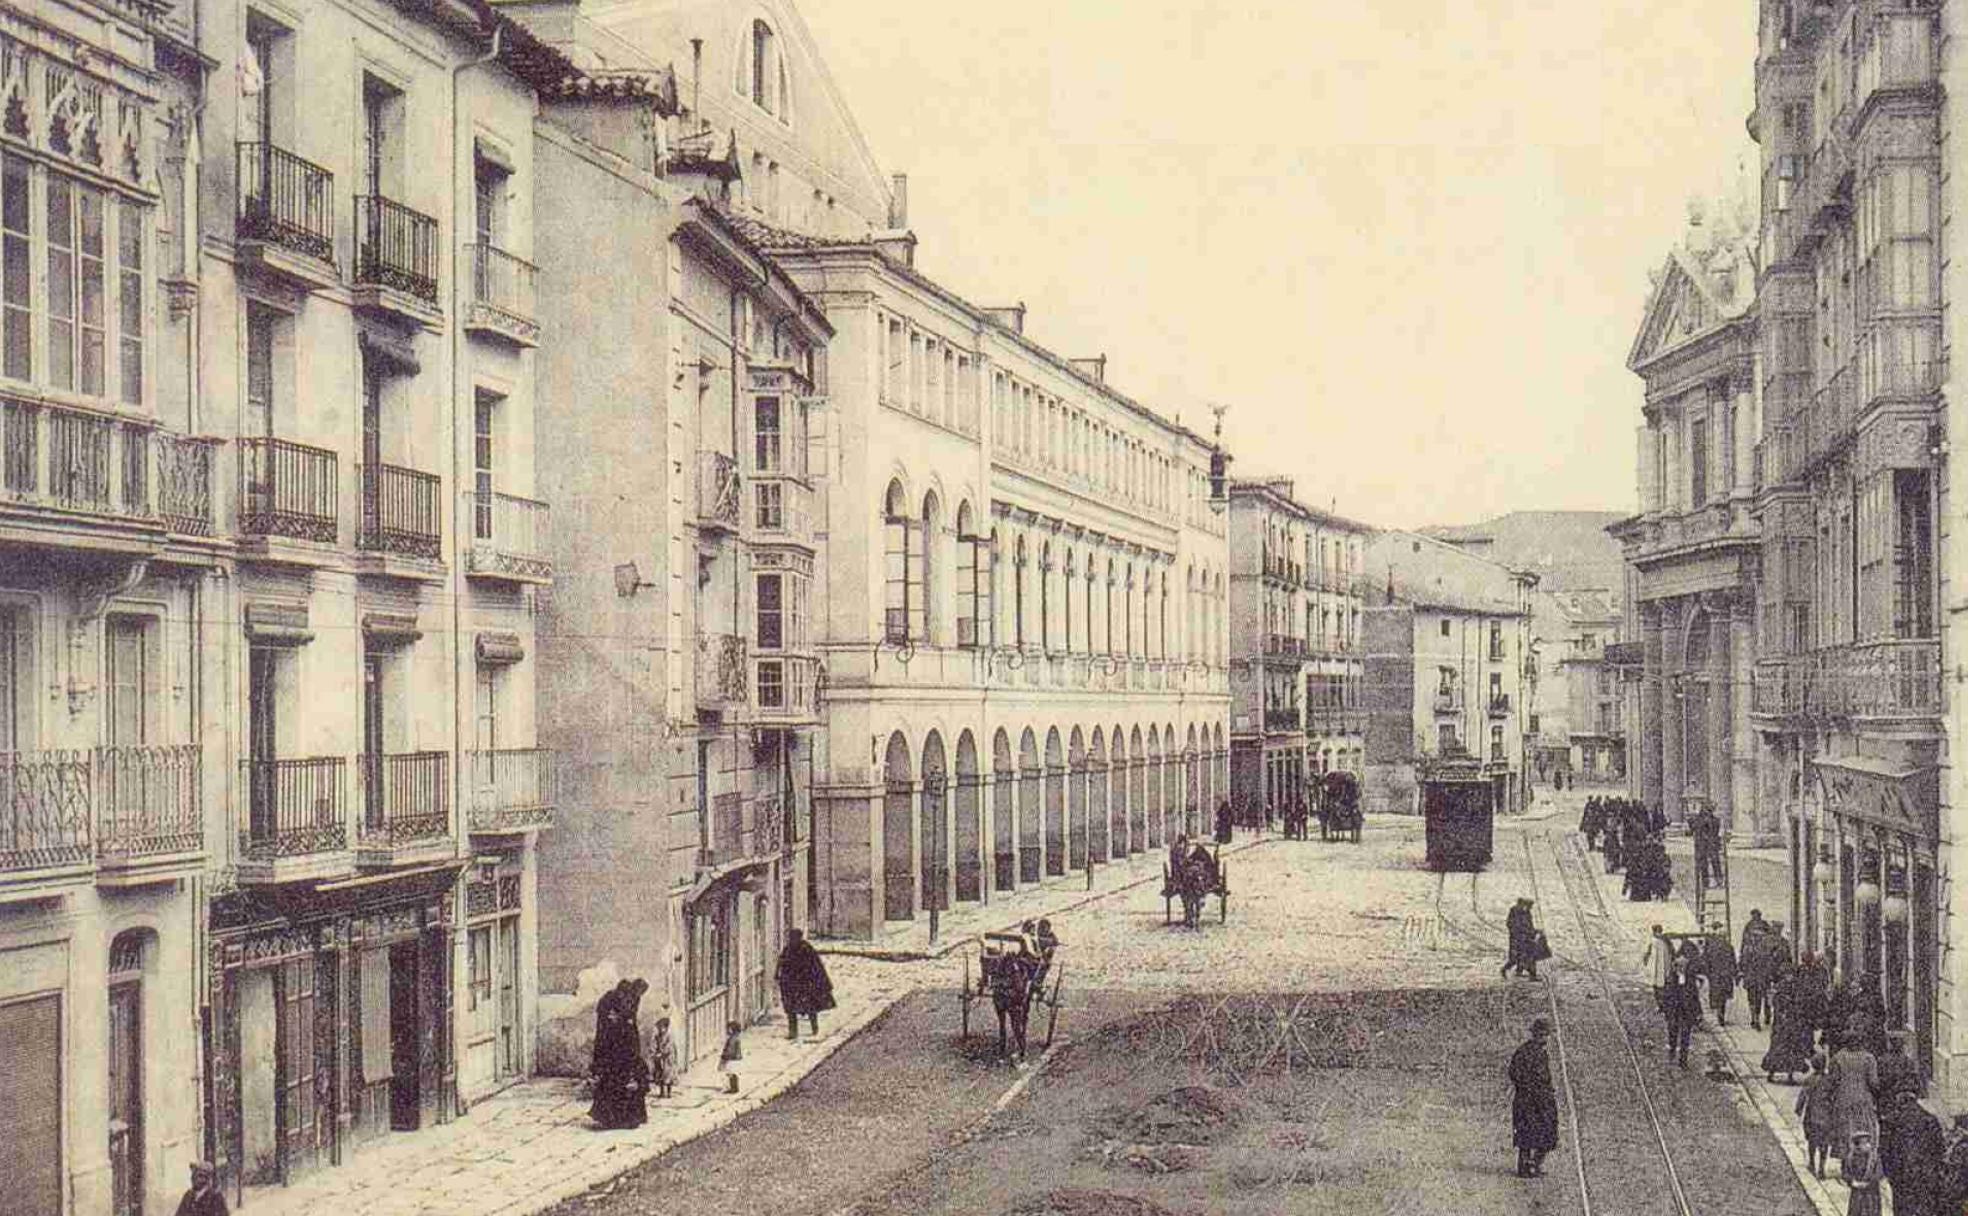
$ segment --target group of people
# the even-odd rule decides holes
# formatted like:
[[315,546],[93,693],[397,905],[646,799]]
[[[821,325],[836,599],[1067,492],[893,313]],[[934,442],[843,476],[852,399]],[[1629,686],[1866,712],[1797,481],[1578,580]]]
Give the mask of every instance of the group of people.
[[1629,901],[1665,900],[1672,894],[1673,878],[1664,839],[1665,821],[1659,809],[1624,798],[1596,797],[1588,799],[1579,826],[1589,848],[1603,852],[1607,874],[1624,871],[1624,891]]
[[1538,980],[1537,967],[1539,962],[1552,956],[1545,933],[1535,928],[1532,912],[1534,900],[1523,897],[1518,899],[1506,917],[1506,925],[1508,936],[1508,953],[1500,973],[1507,978],[1513,972],[1534,981]]
[[[657,1018],[646,1051],[639,1016],[640,1003],[650,987],[643,978],[624,979],[597,1001],[590,1073],[592,1084],[591,1118],[602,1130],[640,1127],[647,1119],[647,1101],[652,1089],[658,1098],[670,1098],[680,1072],[678,1051],[667,1016]],[[800,1018],[805,1017],[813,1034],[818,1035],[818,1014],[836,1007],[831,980],[817,951],[799,929],[789,929],[774,975],[789,1021],[789,1039],[798,1039]],[[726,1066],[740,1057],[741,1025],[729,1022],[720,1060]]]
[[1716,925],[1708,933],[1669,936],[1656,924],[1642,960],[1667,1027],[1668,1061],[1685,1068],[1693,1031],[1702,1024],[1704,1000],[1720,1025],[1726,1025],[1727,1010],[1741,976],[1740,960],[1725,931]]

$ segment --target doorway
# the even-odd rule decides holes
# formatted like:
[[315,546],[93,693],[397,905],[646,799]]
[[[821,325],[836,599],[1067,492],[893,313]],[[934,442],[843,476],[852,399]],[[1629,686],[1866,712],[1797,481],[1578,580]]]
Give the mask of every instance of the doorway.
[[[142,1216],[144,1189],[143,1167],[145,1151],[142,1079],[142,1013],[140,972],[118,967],[117,948],[124,944],[120,938],[112,949],[112,974],[109,992],[109,1147],[113,1216]],[[136,960],[140,968],[142,943],[136,943]]]
[[390,978],[390,1031],[392,1066],[391,1091],[391,1130],[416,1130],[420,1125],[421,1099],[420,1081],[421,1041],[418,999],[420,968],[418,945],[413,941],[391,945],[389,952]]

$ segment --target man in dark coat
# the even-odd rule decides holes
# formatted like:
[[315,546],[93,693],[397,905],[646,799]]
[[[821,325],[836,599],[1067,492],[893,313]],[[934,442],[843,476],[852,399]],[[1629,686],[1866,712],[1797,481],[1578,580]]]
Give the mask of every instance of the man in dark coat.
[[640,1127],[647,1119],[646,1099],[650,1076],[643,1054],[638,1019],[639,1003],[648,986],[645,980],[626,981],[599,1003],[594,1066],[594,1096],[589,1115],[605,1130]]
[[1215,841],[1220,844],[1227,844],[1231,842],[1233,830],[1233,817],[1229,803],[1225,801],[1220,803],[1215,816]]
[[1709,1005],[1719,1025],[1726,1025],[1726,1010],[1733,996],[1738,977],[1738,961],[1726,935],[1718,925],[1718,931],[1705,938],[1700,967],[1706,981]]
[[217,1182],[215,1169],[210,1164],[200,1161],[190,1165],[191,1185],[182,1197],[176,1211],[176,1216],[229,1216],[229,1211]]
[[1713,811],[1704,802],[1688,820],[1693,840],[1696,883],[1697,890],[1722,884],[1720,821]]
[[817,1013],[835,1008],[831,980],[817,951],[805,940],[803,931],[795,928],[787,931],[788,940],[777,962],[775,977],[789,1020],[789,1039],[797,1039],[800,1016],[807,1017],[812,1034],[818,1036]]
[[1943,1216],[1945,1195],[1943,1161],[1947,1141],[1938,1118],[1924,1108],[1913,1093],[1903,1090],[1896,1092],[1881,1089],[1887,1096],[1880,1119],[1879,1154],[1884,1174],[1890,1183],[1895,1216]]
[[1542,1177],[1542,1163],[1546,1154],[1558,1146],[1558,1110],[1546,1042],[1551,1032],[1551,1024],[1543,1017],[1531,1022],[1528,1039],[1514,1053],[1508,1066],[1508,1075],[1513,1087],[1512,1115],[1514,1144],[1517,1150],[1517,1177]]
[[1500,973],[1507,977],[1512,971],[1535,980],[1537,960],[1535,948],[1535,931],[1531,911],[1534,901],[1520,897],[1507,914],[1508,954]]
[[1687,1055],[1693,1029],[1701,1023],[1701,996],[1699,983],[1692,961],[1684,956],[1676,960],[1673,973],[1662,992],[1661,1005],[1666,1018],[1668,1038],[1668,1059],[1683,1068],[1687,1067]]

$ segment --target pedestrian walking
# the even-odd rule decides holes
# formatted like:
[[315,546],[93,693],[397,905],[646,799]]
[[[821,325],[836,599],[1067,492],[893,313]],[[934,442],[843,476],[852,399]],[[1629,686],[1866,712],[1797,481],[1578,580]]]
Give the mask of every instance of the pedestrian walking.
[[1850,1192],[1846,1216],[1881,1216],[1881,1199],[1879,1185],[1881,1171],[1871,1132],[1861,1131],[1853,1136],[1841,1160],[1841,1176]]
[[1774,980],[1773,956],[1768,947],[1769,925],[1763,919],[1760,909],[1752,909],[1743,930],[1738,954],[1740,977],[1749,1005],[1750,1027],[1758,1030],[1769,1013],[1769,993]]
[[1531,900],[1519,897],[1506,915],[1507,949],[1506,959],[1500,970],[1500,975],[1507,978],[1514,972],[1520,975],[1527,974],[1532,965],[1529,959],[1531,936],[1534,931],[1531,914]]
[[1811,1073],[1802,1084],[1795,1105],[1796,1112],[1800,1115],[1806,1142],[1808,1162],[1815,1177],[1823,1180],[1825,1164],[1830,1148],[1835,1126],[1832,1112],[1833,1098],[1830,1081],[1825,1072],[1827,1062],[1824,1054],[1818,1053],[1811,1058]]
[[802,930],[795,928],[787,930],[787,942],[777,961],[774,978],[789,1020],[789,1039],[797,1039],[799,1019],[806,1016],[812,1035],[818,1036],[817,1018],[819,1013],[836,1007],[832,984],[820,955],[806,939]]
[[[1895,1216],[1942,1216],[1946,1212],[1947,1190],[1943,1167],[1947,1141],[1939,1119],[1923,1107],[1915,1094],[1908,1090],[1881,1089],[1885,1107],[1881,1116],[1878,1151],[1882,1172],[1890,1186]],[[1951,1216],[1959,1216],[1961,1209],[1957,1203]]]
[[1812,1054],[1817,1022],[1813,1016],[1809,1000],[1809,978],[1799,969],[1791,969],[1776,985],[1771,999],[1770,1042],[1761,1064],[1767,1079],[1774,1082],[1777,1074],[1784,1074],[1787,1083],[1794,1080],[1796,1073],[1807,1071]]
[[176,1208],[176,1216],[229,1216],[229,1211],[217,1182],[216,1173],[211,1163],[201,1161],[190,1164],[191,1183]]
[[675,1041],[671,1035],[670,1019],[666,1016],[658,1019],[655,1023],[650,1055],[651,1084],[659,1098],[665,1099],[670,1098],[679,1075],[679,1056]]
[[604,1012],[596,1036],[594,1097],[589,1114],[602,1130],[639,1127],[647,1120],[646,1099],[650,1073],[642,1055],[637,1009],[648,984],[638,978],[616,992],[623,994]]
[[[1925,1097],[1925,1083],[1918,1066],[1906,1054],[1904,1032],[1887,1035],[1884,1050],[1877,1055],[1879,1070],[1879,1094],[1884,1095],[1912,1092],[1916,1098]],[[1882,1157],[1886,1147],[1882,1141]]]
[[1517,1150],[1517,1177],[1542,1177],[1544,1156],[1558,1146],[1558,1111],[1546,1042],[1551,1032],[1551,1023],[1540,1016],[1530,1024],[1527,1040],[1514,1052],[1508,1067],[1508,1076],[1513,1088],[1512,1112],[1513,1142]]
[[1666,1020],[1668,1036],[1668,1060],[1685,1069],[1692,1032],[1701,1022],[1701,997],[1699,981],[1692,963],[1685,958],[1677,961],[1662,994],[1662,1009]]
[[1859,1132],[1877,1136],[1878,1118],[1874,1095],[1879,1080],[1877,1061],[1870,1051],[1855,1043],[1845,1043],[1832,1055],[1827,1072],[1833,1094],[1833,1146],[1848,1144]]
[[1688,823],[1693,841],[1697,890],[1723,883],[1720,853],[1720,821],[1711,808],[1704,802],[1690,817]]
[[1220,803],[1216,813],[1215,822],[1215,839],[1218,844],[1227,844],[1232,842],[1233,823],[1230,805],[1227,800]]
[[1701,970],[1706,981],[1708,1002],[1719,1026],[1726,1026],[1727,1008],[1733,997],[1738,978],[1738,965],[1736,955],[1722,927],[1718,924],[1715,931],[1705,938],[1701,963]]
[[1661,1004],[1664,991],[1673,974],[1674,950],[1661,925],[1655,923],[1651,930],[1651,936],[1642,961],[1643,969],[1647,972],[1657,1006],[1664,1008]]

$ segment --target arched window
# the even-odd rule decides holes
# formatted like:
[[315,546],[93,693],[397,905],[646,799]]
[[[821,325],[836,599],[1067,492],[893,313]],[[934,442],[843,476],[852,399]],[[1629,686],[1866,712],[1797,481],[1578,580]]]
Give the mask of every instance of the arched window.
[[1022,649],[1026,642],[1026,621],[1025,617],[1027,566],[1027,551],[1025,538],[1021,535],[1016,539],[1014,554],[1014,583],[1012,631],[1015,645]]
[[1051,651],[1050,615],[1051,600],[1050,589],[1052,579],[1053,563],[1051,545],[1049,541],[1042,545],[1040,556],[1039,579],[1039,632],[1038,640],[1041,650]]
[[1065,552],[1063,573],[1064,577],[1064,651],[1070,653],[1074,648],[1073,614],[1072,610],[1074,594],[1077,582],[1077,572],[1074,554],[1070,546]]
[[885,576],[885,605],[883,636],[890,643],[901,644],[921,636],[922,592],[922,572],[917,560],[913,535],[918,525],[910,516],[904,491],[898,479],[890,482],[884,500]]
[[956,642],[959,647],[970,648],[982,643],[984,633],[982,608],[986,601],[987,591],[979,538],[974,535],[974,522],[970,505],[967,500],[960,503],[957,514],[956,619]]
[[940,526],[940,504],[934,491],[925,495],[922,508],[919,554],[920,574],[920,600],[921,604],[920,627],[916,635],[929,642],[934,642],[939,623],[936,616],[936,598],[941,589],[936,584],[935,553]]
[[750,97],[754,104],[771,112],[775,110],[773,95],[777,81],[775,38],[771,28],[762,20],[755,20],[752,25],[750,72]]

